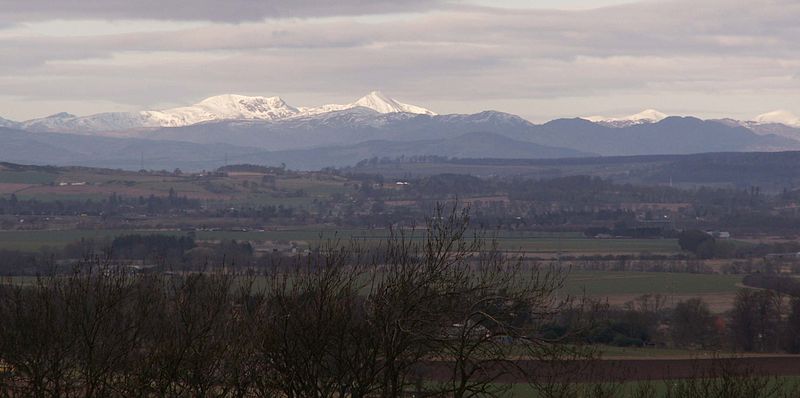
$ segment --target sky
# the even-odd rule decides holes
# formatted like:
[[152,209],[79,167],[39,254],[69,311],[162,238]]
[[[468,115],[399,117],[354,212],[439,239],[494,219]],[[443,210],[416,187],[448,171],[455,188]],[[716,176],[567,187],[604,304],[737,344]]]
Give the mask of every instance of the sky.
[[491,109],[517,114],[537,123],[555,118],[600,115],[621,116],[652,107],[668,114],[746,119],[781,108],[800,115],[800,2],[793,0],[231,0],[172,1],[168,0],[0,0],[0,117],[20,121],[60,112],[83,115],[101,112],[158,109],[195,103],[208,96],[230,93],[281,97],[294,107],[348,102],[376,89],[405,103],[423,106],[439,113],[470,113]]

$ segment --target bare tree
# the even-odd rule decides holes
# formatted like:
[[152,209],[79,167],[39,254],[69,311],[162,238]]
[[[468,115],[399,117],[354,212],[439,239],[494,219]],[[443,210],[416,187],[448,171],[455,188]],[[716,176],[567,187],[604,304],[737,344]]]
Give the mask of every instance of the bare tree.
[[731,314],[731,329],[736,346],[746,351],[761,351],[777,348],[781,317],[780,312],[780,300],[776,294],[769,290],[762,290],[756,291],[742,288],[737,294]]
[[0,382],[17,396],[56,397],[68,396],[267,397],[402,397],[413,391],[417,396],[495,396],[502,393],[501,377],[534,378],[539,370],[520,365],[534,359],[552,364],[568,358],[584,357],[584,351],[562,339],[545,338],[541,329],[570,303],[556,294],[565,276],[560,268],[535,266],[521,258],[505,256],[490,240],[470,229],[467,209],[440,207],[420,233],[397,230],[382,244],[364,246],[359,242],[328,242],[309,256],[298,256],[290,267],[276,267],[264,278],[207,272],[134,275],[98,261],[72,275],[41,278],[35,285],[0,290],[0,357],[16,370],[13,377]]
[[66,395],[72,389],[69,358],[70,351],[75,343],[74,334],[69,330],[64,301],[50,288],[51,278],[38,278],[32,287],[19,286],[6,289],[0,302],[0,356],[14,372],[14,378],[3,380],[2,390],[10,392],[12,396],[53,397]]

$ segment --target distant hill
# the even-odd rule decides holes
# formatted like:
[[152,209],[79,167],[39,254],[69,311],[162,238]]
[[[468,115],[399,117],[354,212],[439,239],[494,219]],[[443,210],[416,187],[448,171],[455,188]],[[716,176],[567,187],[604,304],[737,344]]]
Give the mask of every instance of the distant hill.
[[606,155],[687,154],[693,153],[735,151],[767,151],[800,149],[800,142],[784,137],[773,135],[760,135],[742,126],[727,125],[717,121],[706,121],[689,117],[668,117],[658,122],[632,125],[619,128],[611,127],[581,119],[560,119],[532,128],[526,138],[530,141],[546,145],[564,147]]
[[89,136],[58,133],[33,133],[0,127],[0,161],[55,165],[75,165],[130,169],[139,169],[143,161],[146,168],[163,169],[183,168],[193,170],[218,168],[227,162],[238,163],[242,162],[275,166],[282,163],[294,169],[318,169],[331,166],[340,167],[352,165],[365,158],[426,155],[438,155],[451,157],[546,158],[586,156],[590,154],[568,149],[548,147],[527,142],[518,141],[490,133],[471,133],[450,139],[399,142],[375,140],[347,146],[333,146],[299,150],[267,151],[257,148],[215,143],[203,144],[177,141]]
[[329,166],[341,167],[353,165],[359,160],[371,158],[393,158],[399,156],[418,156],[433,155],[451,157],[533,158],[544,159],[592,156],[591,154],[564,148],[549,147],[532,143],[515,140],[493,133],[469,133],[457,137],[435,140],[404,141],[400,142],[381,140],[374,140],[348,146],[335,146],[310,149],[279,151],[264,154],[262,160],[271,165],[283,163],[292,168],[309,169],[317,169]]
[[139,169],[143,156],[146,167],[156,169],[171,169],[177,167],[186,167],[199,169],[223,166],[225,154],[234,157],[254,153],[253,149],[224,145],[203,145],[185,142],[159,141],[66,134],[62,133],[33,133],[0,127],[0,161],[15,163],[62,166],[67,165],[98,166],[127,169]]
[[746,189],[750,187],[760,187],[762,191],[779,192],[784,189],[792,190],[800,189],[800,151],[783,152],[715,153],[680,155],[659,155],[600,157],[589,157],[562,159],[431,159],[413,162],[403,161],[379,162],[349,169],[349,171],[377,173],[392,177],[415,175],[431,175],[445,173],[468,174],[478,176],[495,176],[540,178],[544,179],[577,175],[587,175],[611,179],[618,182],[651,185],[670,185],[686,187],[711,186],[731,186]]
[[143,155],[148,167],[200,169],[222,167],[227,161],[275,165],[283,163],[295,168],[311,169],[329,166],[350,166],[366,158],[429,155],[465,158],[502,158],[545,159],[594,155],[609,156],[800,150],[800,130],[785,124],[775,124],[773,120],[794,120],[791,115],[782,113],[759,121],[711,120],[671,116],[652,110],[622,118],[560,119],[539,125],[508,113],[488,111],[467,115],[458,114],[438,115],[424,108],[399,102],[375,92],[349,104],[307,108],[290,106],[277,97],[215,96],[188,107],[133,113],[107,113],[82,117],[63,113],[19,123],[0,119],[0,137],[6,146],[0,149],[0,161],[27,161],[42,164],[75,164],[134,169],[140,166]]
[[218,143],[261,148],[269,151],[335,146],[347,146],[372,141],[386,141],[401,142],[451,139],[472,132],[490,133],[512,139],[550,147],[568,148],[580,152],[604,155],[680,154],[727,151],[771,151],[800,149],[800,142],[787,137],[770,134],[758,134],[743,126],[685,117],[668,117],[658,122],[635,124],[622,127],[614,127],[581,119],[560,119],[541,125],[536,125],[514,115],[491,111],[470,115],[416,115],[401,113],[380,114],[366,109],[356,109],[303,118],[275,121],[231,121],[215,122],[176,128],[166,128],[143,132],[140,137],[158,140],[186,141],[204,144]]

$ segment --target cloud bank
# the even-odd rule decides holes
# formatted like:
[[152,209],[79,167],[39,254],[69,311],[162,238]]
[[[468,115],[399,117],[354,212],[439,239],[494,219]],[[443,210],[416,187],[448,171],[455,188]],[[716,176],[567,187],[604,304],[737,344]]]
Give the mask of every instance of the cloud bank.
[[[800,3],[788,0],[759,0],[653,1],[582,10],[510,9],[424,1],[274,1],[192,2],[193,6],[177,3],[94,1],[55,2],[38,0],[23,2],[0,1],[3,16],[16,24],[0,31],[0,116],[20,119],[65,110],[77,113],[146,108],[195,102],[205,96],[229,92],[282,96],[295,103],[319,103],[349,100],[376,88],[408,102],[418,103],[441,113],[501,109],[536,120],[590,114],[626,114],[645,108],[657,108],[670,113],[692,113],[710,117],[725,116],[747,117],[779,108],[800,112],[800,23]],[[52,19],[80,19],[61,23],[81,28],[81,19],[118,20],[135,28],[123,33],[92,30],[62,35],[43,28]],[[171,30],[139,19],[208,21]]]
[[426,9],[437,6],[441,2],[437,0],[248,0],[135,0],[1,0],[0,5],[4,18],[11,20],[23,21],[61,19],[141,19],[166,20],[198,20],[230,23],[261,20],[267,18],[309,17],[349,15],[364,15]]

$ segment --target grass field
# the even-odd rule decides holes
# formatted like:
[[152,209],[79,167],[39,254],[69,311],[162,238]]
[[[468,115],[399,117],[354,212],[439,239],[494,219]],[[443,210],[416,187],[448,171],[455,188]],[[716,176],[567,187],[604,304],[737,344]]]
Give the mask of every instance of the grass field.
[[[676,240],[667,239],[648,240],[644,239],[611,239],[603,240],[579,238],[574,234],[530,233],[525,234],[515,233],[504,233],[497,236],[500,249],[510,251],[523,251],[529,253],[628,253],[650,252],[669,253],[679,251]],[[195,231],[198,240],[239,240],[260,242],[265,241],[294,241],[313,246],[321,240],[332,238],[348,239],[353,238],[371,244],[377,244],[386,238],[390,232],[384,229],[339,229],[300,228],[294,229],[267,231]],[[174,235],[185,235],[189,232],[177,231],[93,230],[33,230],[29,231],[0,231],[0,248],[8,249],[35,250],[43,246],[61,247],[69,243],[83,239],[104,239],[126,234],[143,233],[154,233]],[[413,236],[419,239],[423,234],[418,231]]]
[[[122,235],[136,233],[136,231],[120,230],[38,230],[34,231],[0,231],[0,249],[11,249],[27,251],[34,251],[44,247],[50,247],[59,248],[82,239],[91,239],[100,240]],[[186,233],[175,231],[145,231],[141,233],[155,233],[177,235]]]
[[552,253],[556,252],[569,253],[638,253],[642,252],[663,253],[673,253],[681,251],[676,239],[593,239],[579,238],[557,239],[550,238],[520,239],[514,239],[500,239],[501,249],[508,250],[518,250],[531,253]]
[[625,272],[603,271],[573,271],[569,276],[563,289],[564,293],[576,295],[585,292],[591,296],[651,294],[661,294],[665,295],[674,294],[706,294],[735,293],[738,289],[737,284],[741,283],[741,276],[737,275],[677,273],[655,272]]
[[[148,174],[129,171],[68,167],[50,171],[22,165],[23,169],[0,168],[0,184],[7,184],[5,195],[14,192],[20,199],[36,199],[41,201],[102,199],[114,194],[126,197],[166,196],[172,188],[180,196],[207,201],[229,203],[233,205],[278,205],[302,207],[312,204],[316,199],[327,198],[334,194],[351,192],[354,188],[343,178],[311,173],[275,177],[273,184],[262,182],[262,173],[238,175],[234,173],[230,176],[157,173]],[[87,183],[81,186],[52,184],[50,183],[79,183]],[[9,184],[24,184],[29,186],[15,188]]]
[[12,171],[2,170],[0,173],[0,183],[14,183],[37,184],[47,184],[56,180],[59,174],[37,171]]
[[712,313],[720,314],[732,309],[734,301],[742,279],[742,275],[706,274],[672,273],[652,272],[574,271],[569,275],[561,292],[563,294],[577,297],[585,295],[591,297],[602,299],[612,305],[622,305],[646,294],[656,294],[664,296],[666,300],[665,305],[672,307],[680,302],[693,298],[701,298],[708,306]]

